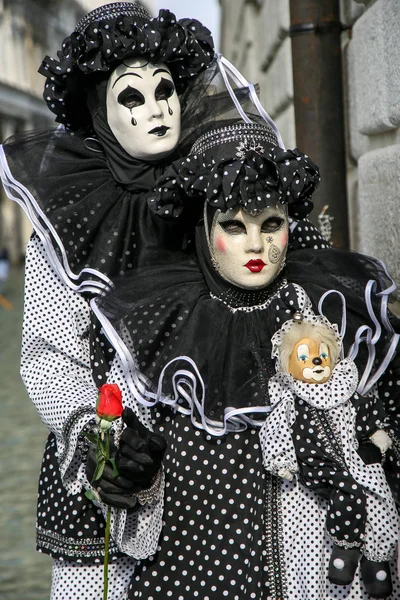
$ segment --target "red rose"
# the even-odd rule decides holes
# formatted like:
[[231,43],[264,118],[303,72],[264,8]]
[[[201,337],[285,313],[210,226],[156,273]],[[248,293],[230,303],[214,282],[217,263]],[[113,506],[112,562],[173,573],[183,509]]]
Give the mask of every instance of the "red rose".
[[122,398],[122,392],[117,384],[104,384],[99,390],[99,394],[96,409],[97,416],[101,419],[109,421],[113,421],[121,416],[123,411]]

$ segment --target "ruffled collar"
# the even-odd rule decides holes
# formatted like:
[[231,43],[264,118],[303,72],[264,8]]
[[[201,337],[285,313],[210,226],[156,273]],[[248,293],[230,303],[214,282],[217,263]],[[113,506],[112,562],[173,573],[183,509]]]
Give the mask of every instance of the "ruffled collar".
[[68,286],[79,291],[88,288],[93,289],[92,282],[96,281],[100,290],[109,285],[109,280],[137,266],[144,260],[154,260],[155,253],[159,255],[160,233],[154,226],[147,207],[145,196],[163,170],[163,165],[132,160],[129,167],[125,166],[118,183],[105,153],[92,150],[84,135],[63,130],[52,130],[40,133],[23,135],[4,145],[5,157],[3,161],[4,178],[5,184],[13,185],[14,195],[30,217],[35,230],[45,246],[53,267]]

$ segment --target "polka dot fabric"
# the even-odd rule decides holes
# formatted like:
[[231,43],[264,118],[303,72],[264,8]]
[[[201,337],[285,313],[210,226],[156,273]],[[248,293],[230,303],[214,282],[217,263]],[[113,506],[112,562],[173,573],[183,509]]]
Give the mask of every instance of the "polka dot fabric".
[[[354,390],[353,378],[346,361],[338,364],[339,372],[334,373],[337,380],[330,390],[327,384],[318,385],[303,384],[289,391],[287,378],[284,387],[278,385],[281,374],[276,375],[269,385],[271,402],[276,406],[260,432],[260,438],[264,464],[267,469],[277,473],[281,467],[296,473],[295,484],[284,483],[284,489],[291,489],[291,494],[281,499],[296,497],[296,507],[304,504],[308,523],[318,518],[315,530],[311,528],[301,534],[317,545],[315,550],[316,564],[309,567],[311,578],[302,580],[289,564],[291,571],[288,575],[288,586],[295,590],[297,580],[299,588],[292,598],[301,598],[300,586],[306,585],[308,598],[339,598],[348,596],[328,595],[326,572],[328,559],[318,554],[318,543],[321,551],[326,542],[319,527],[323,527],[332,541],[345,547],[359,546],[368,559],[376,561],[387,560],[393,557],[397,541],[399,524],[397,510],[380,464],[365,465],[356,452],[355,431],[356,411],[350,401],[343,403],[338,386],[341,381],[343,394],[348,400]],[[366,597],[365,591],[356,579],[353,584],[354,598]],[[324,394],[332,391],[332,398],[327,399],[328,410],[321,409]],[[296,542],[289,537],[289,552],[292,557]],[[294,516],[289,516],[295,529],[299,527]],[[296,397],[294,390],[301,393],[302,398]],[[319,389],[322,395],[316,403]],[[303,554],[301,561],[306,561]]]
[[[258,600],[275,600],[279,597],[291,600],[366,600],[367,596],[357,574],[352,588],[340,588],[326,582],[331,543],[325,533],[327,503],[302,486],[283,482],[273,519],[266,518],[266,507],[275,506],[269,482],[278,480],[263,472],[258,437],[252,429],[238,436],[231,434],[222,440],[208,439],[202,432],[194,430],[186,418],[161,409],[153,425],[167,437],[168,448],[165,464],[165,499],[132,515],[117,510],[113,515],[113,537],[121,550],[140,560],[139,565],[119,557],[112,562],[111,569],[120,570],[119,582],[111,592],[124,598],[185,598],[254,598]],[[78,423],[67,418],[74,413],[71,398],[65,403],[63,381],[66,373],[78,385],[75,410],[83,404],[93,407],[96,390],[90,372],[87,336],[89,321],[86,302],[60,284],[47,262],[40,243],[34,239],[28,246],[26,301],[30,309],[25,318],[22,368],[27,385],[45,420],[62,444],[66,422],[73,422],[72,432],[78,432]],[[74,586],[79,582],[79,597],[98,597],[99,565],[56,560],[55,565],[65,574],[58,577],[55,566],[53,600],[74,597]],[[82,496],[83,482],[81,464],[73,443],[62,480],[70,492],[63,498],[68,502]],[[120,363],[116,357],[109,380],[120,384],[127,404],[133,407],[147,426],[152,426],[149,411],[136,406],[128,390]],[[58,481],[57,470],[50,459],[40,477],[44,485],[54,485],[39,501],[47,523],[52,521],[48,508]],[[279,539],[281,562],[275,563],[282,576],[284,593],[278,595],[270,584],[272,544]],[[393,569],[394,590],[393,598],[400,597],[400,588]],[[52,366],[54,353],[58,362],[56,371],[47,371],[46,361]],[[69,521],[80,517],[69,510]],[[46,397],[46,376],[51,383]],[[126,595],[121,590],[128,580]],[[92,414],[81,420],[89,423]],[[164,518],[163,537],[159,537]],[[61,387],[56,386],[59,375]]]
[[352,397],[356,390],[358,382],[358,375],[356,366],[354,362],[348,359],[344,359],[335,366],[329,379],[325,383],[317,384],[310,384],[306,382],[295,379],[289,375],[285,378],[285,383],[281,382],[281,385],[287,385],[291,387],[297,396],[301,398],[308,404],[315,408],[324,410],[336,407],[342,404]]
[[[54,558],[75,562],[79,564],[102,564],[104,553],[104,542],[105,522],[102,511],[86,498],[83,489],[79,489],[74,493],[68,493],[61,479],[56,454],[56,447],[54,435],[50,434],[45,450],[39,481],[37,513],[37,551],[50,554]],[[115,543],[111,541],[109,548],[111,562],[122,556]],[[76,489],[80,485],[76,482]]]
[[316,227],[306,218],[299,220],[289,218],[290,233],[288,250],[295,250],[301,248],[306,248],[321,249],[330,248],[331,244],[323,236],[317,227]]
[[264,512],[264,478],[257,434],[255,430],[249,430],[243,434],[230,434],[221,439],[216,439],[193,428],[186,417],[171,413],[166,409],[161,409],[157,414],[156,429],[166,437],[168,446],[164,462],[166,480],[163,530],[156,555],[138,563],[129,588],[129,598],[164,599],[178,600],[184,598],[219,599],[266,598],[268,583],[265,554],[266,550]]
[[[44,248],[35,236],[27,246],[25,286],[25,297],[21,367],[21,374],[29,395],[36,407],[43,422],[56,436],[61,475],[64,476],[74,455],[80,431],[94,417],[97,395],[97,389],[91,375],[88,337],[89,311],[87,302],[81,297],[65,287],[55,275],[46,258]],[[76,486],[70,489],[76,494]]]
[[201,197],[205,199],[211,207],[225,211],[240,206],[251,214],[277,203],[287,204],[289,215],[298,220],[303,218],[311,212],[313,205],[310,199],[320,180],[318,167],[306,156],[297,149],[285,151],[271,141],[272,129],[266,125],[237,123],[209,131],[197,140],[191,155],[172,164],[158,181],[157,186],[149,196],[149,207],[159,216],[169,218],[173,216],[178,217],[182,211],[183,204],[190,199]]
[[[100,600],[103,596],[103,566],[83,566],[76,563],[68,563],[61,561],[53,561],[52,574],[52,583],[50,600],[71,600],[75,598],[79,598],[83,600]],[[108,600],[126,600],[126,591],[135,561],[130,557],[121,558],[115,563],[109,564],[109,581]]]
[[[287,588],[287,600],[371,600],[366,592],[358,568],[355,575],[353,583],[349,586],[339,586],[329,583],[327,578],[328,566],[332,548],[332,544],[325,532],[325,524],[328,507],[328,502],[320,498],[313,492],[300,485],[296,482],[292,483],[284,481],[282,485],[281,503],[282,509],[282,528]],[[392,600],[400,598],[400,585],[396,573],[395,560],[391,560],[391,572],[393,583],[393,589]],[[279,600],[272,597],[267,600]]]
[[386,416],[383,420],[383,425],[385,429],[391,437],[393,443],[392,448],[387,451],[384,466],[387,477],[394,495],[398,504],[400,503],[400,419],[400,372],[396,366],[399,361],[398,356],[394,361],[393,367],[388,368],[383,377],[378,383],[378,390],[386,411]]
[[[90,317],[87,302],[61,283],[47,261],[44,248],[35,235],[28,244],[26,266],[25,305],[21,371],[27,390],[43,421],[51,433],[45,450],[39,484],[37,545],[40,551],[71,560],[96,563],[102,562],[105,504],[98,509],[85,499],[84,490],[89,487],[79,449],[80,432],[93,420],[98,390],[91,373],[89,342]],[[156,507],[145,507],[135,515],[127,516],[126,511],[113,511],[113,538],[117,541],[120,550],[133,556],[142,557],[154,552],[160,531],[162,506],[160,502]],[[123,379],[122,371],[117,363],[114,369],[111,381],[120,384],[126,406],[132,406],[147,426],[152,426],[146,409],[134,407],[130,394]],[[121,555],[113,545],[111,555]]]

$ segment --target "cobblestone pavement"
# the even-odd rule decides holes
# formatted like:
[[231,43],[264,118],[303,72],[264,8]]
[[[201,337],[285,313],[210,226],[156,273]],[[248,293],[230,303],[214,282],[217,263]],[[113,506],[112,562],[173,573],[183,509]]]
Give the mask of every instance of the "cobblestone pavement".
[[35,549],[35,528],[37,483],[44,444],[47,433],[27,395],[19,374],[19,366],[23,296],[23,269],[14,269],[4,288],[4,296],[13,303],[13,310],[7,310],[0,304],[0,462],[1,466],[0,497],[0,600],[48,600],[50,593],[50,581],[51,559],[47,556],[37,553]]

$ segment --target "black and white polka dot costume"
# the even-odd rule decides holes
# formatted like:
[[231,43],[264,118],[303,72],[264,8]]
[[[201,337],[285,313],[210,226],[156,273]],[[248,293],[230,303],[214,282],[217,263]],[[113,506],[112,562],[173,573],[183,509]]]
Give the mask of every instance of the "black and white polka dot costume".
[[[88,333],[90,324],[89,307],[87,301],[64,285],[56,275],[48,262],[44,248],[37,237],[33,237],[27,246],[24,320],[21,373],[29,395],[36,407],[43,422],[51,432],[44,454],[39,484],[37,532],[37,549],[54,557],[52,600],[59,600],[74,597],[79,583],[83,597],[94,600],[98,598],[98,589],[102,589],[104,545],[104,522],[105,506],[96,507],[84,497],[85,488],[90,487],[85,474],[85,465],[78,447],[80,432],[94,417],[98,389],[91,372]],[[127,586],[134,563],[133,557],[143,557],[155,551],[161,524],[160,520],[154,525],[155,517],[153,508],[149,513],[145,507],[135,515],[127,516],[126,511],[113,510],[112,539],[110,547],[111,575],[115,583],[112,599],[120,599],[119,590]],[[150,426],[150,417],[144,407],[135,407],[146,425]],[[134,406],[126,389],[123,402],[127,406]]]
[[274,407],[260,432],[264,467],[277,475],[281,468],[298,474],[299,482],[325,499],[329,498],[326,527],[329,535],[336,544],[345,548],[360,547],[368,560],[377,561],[388,560],[393,557],[397,541],[399,523],[396,507],[380,463],[366,465],[356,451],[358,444],[356,436],[356,410],[351,400],[359,378],[354,363],[346,359],[336,365],[327,383],[313,384],[295,380],[288,373],[278,373],[269,383],[270,397]]
[[295,250],[299,248],[305,248],[320,249],[329,248],[331,245],[328,239],[326,240],[319,230],[306,218],[299,221],[289,217],[289,229],[290,233],[288,250]]
[[[85,348],[87,338],[83,334],[89,326],[88,307],[86,301],[63,285],[48,264],[44,250],[38,239],[34,238],[28,246],[27,259],[26,309],[24,331],[24,348],[22,362],[22,371],[27,388],[34,402],[38,403],[44,422],[52,425],[64,444],[62,434],[63,428],[53,426],[58,416],[60,425],[82,405],[81,397],[87,398],[84,403],[93,413],[97,391],[91,375]],[[314,492],[288,482],[280,482],[275,477],[267,478],[261,467],[257,435],[250,432],[243,437],[225,442],[232,445],[227,455],[214,449],[221,445],[215,440],[207,447],[211,455],[219,458],[217,463],[206,459],[211,470],[205,473],[203,467],[196,470],[196,478],[201,476],[202,494],[208,494],[210,478],[214,477],[217,467],[223,470],[215,480],[229,484],[223,494],[221,513],[236,500],[239,494],[229,497],[237,478],[237,463],[231,462],[246,451],[244,463],[239,463],[240,473],[254,469],[252,482],[254,492],[245,491],[246,502],[252,501],[252,516],[258,506],[270,507],[268,540],[272,543],[278,527],[281,533],[281,554],[277,560],[281,561],[281,569],[285,574],[286,598],[297,600],[319,600],[323,598],[349,598],[356,600],[366,597],[357,577],[352,585],[350,595],[345,595],[343,590],[327,582],[326,573],[330,552],[330,545],[325,534],[325,526],[327,503],[319,498]],[[178,519],[178,525],[182,522],[175,506],[176,492],[172,483],[190,475],[189,466],[200,461],[206,450],[202,432],[192,430],[184,418],[180,417],[178,423],[174,414],[166,411],[156,418],[159,427],[169,442],[165,465],[166,477],[165,500],[168,519]],[[55,490],[50,488],[53,480],[60,484],[62,502],[66,505],[70,524],[81,517],[73,514],[74,507],[69,507],[70,500],[82,498],[83,485],[87,485],[80,458],[71,446],[68,455],[72,462],[65,465],[67,477],[61,482],[57,477],[58,464],[54,468],[50,482],[46,472],[41,472],[42,490],[46,490],[47,525],[54,528],[54,523],[51,518],[55,511],[54,503],[60,499],[51,497]],[[78,583],[70,566],[78,566],[83,563],[94,563],[93,567],[82,565],[87,576],[78,575],[80,588],[85,590],[85,598],[97,598],[102,584],[102,571],[93,557],[78,563],[64,552],[64,560],[55,562],[54,579],[63,589],[53,589],[53,599],[71,598]],[[140,570],[135,572],[135,582],[140,572],[149,573],[144,567],[158,563],[144,557],[155,553],[159,542],[159,532],[162,526],[162,504],[153,508],[147,522],[147,543],[142,546],[144,552],[135,555],[142,560]],[[134,549],[127,547],[127,540],[132,540],[137,525],[124,520],[124,511],[119,511],[118,527],[114,528],[114,539],[119,541],[125,552],[135,556]],[[110,381],[119,383],[124,395],[124,400],[140,411],[144,423],[150,425],[150,416],[144,408],[136,405],[131,398],[118,359],[114,363]],[[134,567],[134,561],[125,558],[112,563],[122,567],[115,588],[116,593],[130,580]],[[194,535],[199,535],[200,552],[213,537],[212,528],[199,529]],[[209,504],[209,496],[195,501],[200,502],[204,519],[208,522],[212,516],[203,508]],[[195,487],[192,476],[183,490],[185,499]],[[251,528],[259,532],[263,517],[258,512],[251,523],[259,526]],[[265,496],[258,496],[260,489],[258,483],[265,480],[266,505],[264,505]],[[76,389],[75,404],[66,402],[64,398],[71,398],[70,389]],[[232,557],[233,566],[242,555],[241,547]],[[63,387],[64,373],[71,374],[69,385]],[[177,525],[169,541],[175,543],[179,530]],[[159,586],[164,589],[166,574],[163,570]],[[198,566],[200,553],[189,560]],[[263,556],[271,556],[272,549],[270,544]],[[186,447],[182,448],[188,432],[189,427],[190,434]],[[217,512],[214,502],[210,502],[210,511]],[[39,514],[45,512],[39,498]],[[201,597],[203,586],[199,583],[199,588],[197,597]],[[242,485],[247,486],[249,479],[243,476]],[[176,594],[180,587],[175,585],[176,577],[172,592]],[[78,523],[75,540],[80,540]],[[64,486],[68,486],[69,494],[67,499]],[[225,466],[228,462],[232,467],[232,472]],[[395,593],[400,594],[396,580]],[[69,311],[59,311],[68,305]],[[281,583],[279,578],[276,584],[278,590]],[[53,364],[57,364],[53,371],[49,371]],[[194,520],[196,527],[200,525],[199,521]],[[178,570],[181,561],[174,565]],[[132,581],[131,595],[135,588]],[[54,355],[58,358],[58,363],[54,362]],[[321,557],[319,562],[315,560],[315,556]],[[52,386],[45,385],[50,379]],[[197,460],[192,461],[192,456],[197,456]],[[269,595],[274,600],[279,596]],[[243,519],[250,519],[242,513]],[[233,586],[224,591],[230,592]],[[261,567],[256,565],[258,573]],[[62,377],[57,381],[60,372]],[[203,475],[207,484],[203,483]],[[171,553],[166,558],[171,559]]]
[[[154,413],[134,402],[117,356],[108,381],[121,385],[125,404],[138,412],[144,424],[162,432],[171,444],[164,463],[165,488],[155,501],[134,514],[112,510],[112,544],[113,572],[119,579],[112,592],[117,599],[131,572],[133,562],[119,553],[140,561],[130,581],[129,597],[199,597],[213,597],[290,598],[290,585],[297,585],[297,575],[304,581],[304,577],[286,561],[284,549],[293,524],[290,520],[296,513],[292,507],[286,513],[280,481],[263,473],[259,443],[255,429],[250,428],[239,434],[228,434],[226,440],[205,437],[191,425],[190,420],[166,408]],[[24,330],[24,352],[22,369],[28,390],[44,421],[53,434],[45,453],[39,500],[39,546],[59,559],[53,571],[61,586],[53,591],[54,600],[76,594],[76,581],[68,571],[82,563],[81,593],[87,598],[98,593],[99,582],[91,586],[92,579],[98,577],[103,527],[99,511],[84,499],[83,490],[88,487],[83,456],[79,447],[80,434],[93,418],[97,390],[96,361],[88,342],[91,320],[86,301],[60,283],[48,263],[40,243],[34,239],[27,265],[27,300]],[[208,549],[219,552],[213,568],[205,569],[210,556],[203,552]],[[181,553],[177,555],[177,550],[190,531],[195,531]],[[193,465],[204,452],[209,458],[205,458],[193,476]],[[113,270],[118,257],[101,248],[108,255]],[[231,307],[221,299],[215,299],[227,312]],[[317,582],[325,582],[326,573],[323,569]],[[232,512],[241,496],[240,512]],[[313,249],[319,242],[307,235],[310,240]],[[51,457],[51,452],[57,452],[57,466]],[[240,522],[233,532],[231,520]],[[202,570],[205,574],[204,580],[198,576]],[[215,491],[207,482],[215,482]],[[98,506],[103,515],[106,507]],[[234,308],[249,310],[251,306]],[[312,514],[319,521],[318,511]],[[159,537],[164,520],[163,536]],[[292,171],[290,176],[299,184]],[[245,457],[238,463],[237,456]],[[218,445],[221,449],[215,458]]]
[[[153,427],[166,437],[168,445],[164,461],[165,483],[163,526],[156,554],[137,564],[129,588],[129,598],[179,598],[193,597],[214,599],[251,597],[257,600],[284,598],[290,600],[350,599],[356,600],[368,598],[358,573],[351,586],[344,588],[329,583],[327,576],[332,544],[325,530],[328,502],[306,487],[283,481],[262,469],[262,457],[257,429],[251,427],[240,433],[229,433],[219,439],[194,426],[189,418],[166,406],[156,405]],[[229,305],[229,298],[220,299],[207,297],[204,284],[189,300],[189,287],[170,286],[176,293],[176,300],[170,290],[159,291],[157,308],[146,301],[138,302],[126,323],[135,339],[143,339],[143,345],[134,356],[146,373],[150,375],[152,359],[148,354],[152,342],[143,336],[150,321],[154,330],[172,333],[164,350],[165,363],[172,357],[174,341],[184,330],[200,343],[201,332],[191,328],[189,315],[180,325],[180,316],[204,303],[209,303],[213,321],[202,320],[202,334],[208,326],[223,331],[230,330],[235,334],[234,318],[249,322],[247,333],[253,340],[252,321],[260,316],[262,323],[273,322],[275,329],[288,317],[281,305],[294,306],[311,315],[312,311],[306,295],[298,286],[290,286],[289,296],[282,297],[288,288],[283,287],[274,292],[262,310],[244,306],[243,313]],[[270,358],[263,363],[267,374],[274,365]],[[395,580],[394,587],[399,594],[399,584]],[[220,343],[213,336],[214,345]],[[234,360],[237,371],[240,365]],[[297,297],[292,297],[294,287]]]
[[[44,454],[39,487],[38,503],[37,542],[39,551],[49,553],[55,560],[54,570],[70,573],[66,578],[57,575],[58,585],[65,585],[65,580],[75,580],[66,561],[73,565],[96,565],[95,571],[99,572],[97,565],[102,562],[104,547],[103,535],[104,525],[103,512],[86,500],[83,493],[88,484],[85,477],[85,467],[79,450],[81,430],[93,420],[98,386],[104,382],[103,375],[107,364],[100,365],[95,375],[91,370],[96,367],[96,358],[92,357],[89,344],[90,316],[87,302],[63,283],[55,273],[46,256],[46,251],[38,237],[34,236],[27,249],[24,324],[21,372],[30,397],[37,407],[42,420],[51,432]],[[117,564],[121,559],[124,566],[124,553],[138,557],[144,554],[118,542],[116,535],[110,547],[111,560]],[[298,227],[293,227],[290,239],[296,245]],[[315,234],[321,244],[321,248],[326,246],[316,229]],[[105,359],[110,348],[104,346]],[[58,593],[53,583],[54,600]]]
[[[102,273],[95,283],[100,283],[137,265],[149,248],[152,226],[147,230],[148,216],[140,203],[133,206],[136,193],[146,191],[153,183],[153,173],[144,173],[143,164],[133,173],[134,161],[125,163],[121,180],[110,166],[112,153],[106,156],[82,134],[60,128],[56,133],[21,142],[30,160],[24,162],[23,148],[5,146],[1,156],[5,186],[18,194],[20,203],[27,210],[46,245],[46,251],[37,237],[32,238],[27,250],[26,277],[26,294],[21,372],[29,394],[50,434],[45,450],[39,484],[37,536],[38,549],[54,557],[52,600],[70,599],[79,596],[89,600],[97,598],[102,587],[102,561],[104,553],[104,514],[107,507],[94,505],[85,498],[84,492],[89,486],[86,476],[81,434],[93,421],[98,388],[107,369],[108,348],[96,332],[94,338],[95,348],[90,347],[92,318],[86,300],[70,289],[79,281],[73,277],[82,269],[89,267]],[[122,3],[111,7],[97,29],[92,17],[84,20],[74,41],[80,44],[86,25],[103,34],[90,38],[98,51],[95,58],[91,44],[88,49],[92,61],[90,68],[84,60],[76,61],[79,51],[70,52],[70,40],[65,41],[57,59],[45,58],[41,71],[49,78],[46,87],[46,99],[60,121],[73,129],[77,120],[81,126],[89,116],[83,101],[74,106],[74,94],[70,97],[69,74],[78,61],[83,68],[106,70],[105,64],[111,55],[107,19],[121,19],[117,12],[122,8],[128,12],[113,30],[113,39],[122,33],[123,43],[132,46],[127,18],[133,8]],[[113,509],[110,576],[112,600],[123,597],[136,559],[145,560],[156,552],[162,523],[163,495],[152,504],[132,514]],[[212,56],[212,42],[201,25],[193,23],[181,40],[197,52],[180,51],[192,75],[206,67]],[[133,407],[148,427],[152,425],[150,411],[134,403],[116,359],[111,381],[119,383],[124,392],[124,405]],[[162,49],[164,45],[157,42],[159,33],[147,27],[148,38]],[[176,25],[174,17],[160,12],[159,23]],[[316,233],[307,240],[312,247],[326,246]],[[259,502],[256,524],[261,521],[263,503]],[[182,23],[173,35],[178,38],[183,28]],[[253,457],[258,449],[258,440],[252,446]],[[158,240],[153,246],[157,258],[159,254]],[[252,466],[256,480],[261,474]],[[103,41],[108,48],[106,55],[101,45]],[[184,72],[184,65],[178,65],[180,74]],[[119,177],[121,164],[117,159]],[[198,47],[194,42],[198,33]]]

